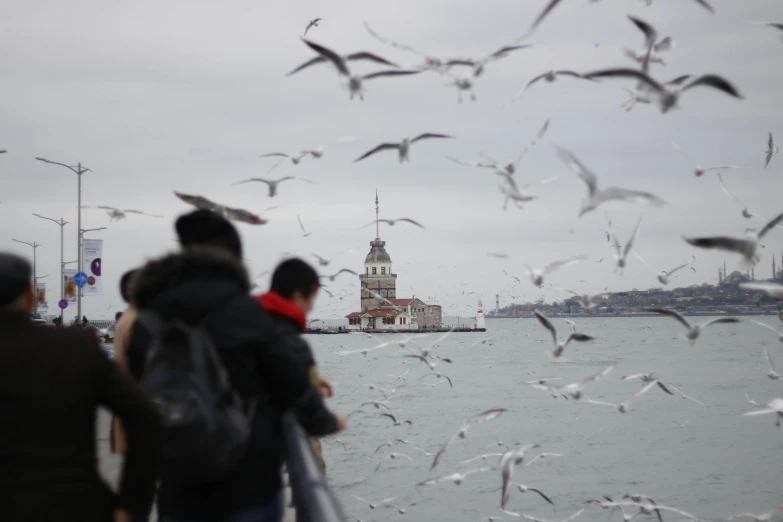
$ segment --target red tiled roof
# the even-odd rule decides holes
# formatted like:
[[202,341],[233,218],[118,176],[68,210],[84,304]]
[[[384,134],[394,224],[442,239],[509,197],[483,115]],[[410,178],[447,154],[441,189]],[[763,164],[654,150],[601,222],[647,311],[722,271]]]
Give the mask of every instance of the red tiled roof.
[[389,300],[393,305],[398,306],[406,306],[413,302],[416,298],[402,298],[398,299],[389,299]]
[[364,314],[364,312],[354,312],[345,316],[346,318],[359,317],[363,316]]
[[372,317],[387,317],[391,316],[395,317],[405,312],[404,310],[382,309],[374,309],[372,310],[367,310],[366,314]]

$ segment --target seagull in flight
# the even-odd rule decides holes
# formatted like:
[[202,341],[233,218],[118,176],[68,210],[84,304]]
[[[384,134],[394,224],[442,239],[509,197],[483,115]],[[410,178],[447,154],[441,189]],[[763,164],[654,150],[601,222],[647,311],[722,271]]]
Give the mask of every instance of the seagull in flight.
[[305,37],[310,28],[314,27],[318,27],[319,22],[323,19],[321,18],[317,18],[310,20],[303,34]]
[[538,444],[529,444],[524,446],[510,450],[503,455],[500,462],[502,483],[501,492],[501,501],[500,506],[502,510],[507,503],[510,495],[511,480],[513,476],[514,467],[523,463],[525,454],[528,450],[542,447]]
[[611,372],[614,366],[609,366],[602,371],[587,377],[580,382],[562,385],[546,384],[531,384],[530,386],[537,389],[545,390],[551,392],[555,391],[562,394],[570,395],[573,399],[578,400],[582,397],[584,390],[587,385],[597,381]]
[[473,469],[462,472],[457,472],[444,475],[432,479],[428,479],[417,484],[417,486],[423,486],[446,482],[452,482],[456,485],[460,485],[466,478],[474,474],[489,471],[493,468],[486,467],[482,468]]
[[484,454],[459,462],[461,464],[466,464],[476,460],[486,460],[487,458],[494,457],[501,457],[505,454],[501,453],[492,453],[488,454]]
[[443,134],[431,133],[423,133],[412,139],[408,138],[409,137],[403,138],[401,142],[395,143],[390,142],[381,144],[367,152],[355,160],[354,163],[358,162],[378,152],[385,150],[398,150],[399,163],[409,162],[409,152],[411,144],[424,139],[453,139],[453,136]]
[[404,424],[413,425],[413,422],[410,420],[398,421],[394,415],[390,413],[382,413],[379,415],[383,416],[388,417],[392,420],[395,427]]
[[696,238],[683,238],[687,243],[700,248],[716,249],[729,251],[742,254],[745,263],[754,265],[759,261],[759,257],[756,252],[760,241],[769,231],[779,225],[783,220],[783,213],[781,213],[766,224],[759,233],[748,232],[746,238],[740,239],[724,236],[720,236]]
[[[390,226],[394,226],[398,222],[404,222],[409,223],[425,230],[425,227],[418,222],[412,219],[408,218],[399,218],[397,219],[378,219],[377,222],[380,223],[385,223]],[[365,228],[376,224],[376,221],[372,221],[372,222],[360,228]]]
[[775,145],[773,139],[772,133],[770,131],[768,139],[768,147],[766,153],[765,169],[768,166],[773,156],[779,152],[779,146]]
[[301,219],[300,215],[297,215],[297,218],[301,229],[303,233],[303,236],[301,237],[307,237],[311,235],[313,233],[311,232],[307,232],[305,228]]
[[579,178],[588,186],[588,199],[583,202],[579,213],[579,217],[598,208],[601,204],[611,201],[633,201],[646,203],[655,206],[662,206],[666,204],[664,200],[651,193],[615,187],[609,187],[605,189],[598,189],[598,176],[578,160],[570,151],[558,147],[558,155]]
[[707,167],[703,167],[695,163],[690,155],[676,143],[672,142],[672,146],[677,150],[684,155],[693,166],[695,176],[699,177],[709,171],[715,170],[736,169],[741,167],[735,165],[715,166]]
[[761,406],[761,404],[754,400],[750,398],[748,394],[746,392],[745,394],[748,404],[759,406]]
[[534,84],[542,80],[552,83],[560,76],[566,76],[581,79],[586,79],[580,74],[571,70],[560,70],[552,69],[536,76],[529,81],[508,103],[508,105],[512,104],[517,99],[528,89]]
[[549,264],[542,269],[534,269],[526,265],[526,271],[528,276],[533,284],[538,287],[543,287],[544,276],[564,267],[575,264],[588,258],[587,256],[579,255],[581,256],[576,256],[563,260],[553,262]]
[[767,350],[765,345],[763,351],[768,363],[769,369],[767,376],[772,380],[780,380],[783,376],[777,373],[775,369],[774,364]]
[[[404,76],[417,74],[422,71],[416,70],[404,70],[394,69],[381,71],[360,76],[351,74],[344,58],[333,51],[325,47],[303,39],[304,43],[323,58],[329,61],[337,68],[339,75],[344,76],[348,78],[348,87],[350,100],[359,95],[360,100],[364,99],[363,81],[383,77]],[[313,63],[311,61],[298,68],[293,71],[289,75]],[[372,59],[365,55],[364,59]]]
[[630,252],[637,237],[642,218],[642,215],[640,215],[636,225],[632,234],[624,248],[622,248],[610,223],[608,229],[614,241],[612,246],[616,249],[616,254],[614,257],[616,261],[616,267],[615,271],[619,270],[621,275],[626,265],[627,257]]
[[534,310],[534,314],[538,320],[552,335],[554,343],[554,349],[552,353],[552,358],[559,358],[562,354],[565,348],[571,341],[584,342],[594,340],[594,337],[581,333],[572,332],[566,340],[565,342],[561,343],[558,339],[557,332],[555,327],[548,317],[538,310]]
[[295,155],[291,155],[280,152],[269,153],[258,156],[262,158],[273,157],[281,157],[283,159],[274,165],[270,170],[270,172],[278,167],[288,158],[294,166],[298,165],[304,157],[309,155],[317,159],[323,156],[324,152],[323,147],[310,150],[304,150]]
[[318,276],[322,278],[327,278],[331,281],[333,282],[337,277],[343,273],[346,273],[359,277],[359,274],[354,271],[350,269],[343,268],[336,273],[331,275],[324,275]]
[[392,508],[397,510],[400,515],[402,515],[406,514],[407,510],[411,507],[416,505],[416,503],[412,503],[405,508],[397,507],[399,506],[389,505],[384,506],[387,508]]
[[683,268],[688,267],[691,263],[686,263],[666,272],[662,272],[656,276],[660,283],[665,286],[669,283],[672,275],[676,272]]
[[208,210],[218,213],[229,220],[238,221],[254,225],[262,225],[267,223],[268,221],[249,211],[242,209],[229,207],[215,203],[208,199],[200,196],[181,193],[175,191],[174,194],[183,201],[199,209]]
[[654,387],[656,385],[667,394],[674,395],[662,382],[657,379],[653,377],[653,372],[645,373],[626,376],[621,377],[621,380],[633,380],[637,379],[646,384],[654,383],[653,384]]
[[760,514],[749,513],[744,513],[738,514],[728,518],[727,520],[731,520],[737,518],[750,518],[754,520],[754,522],[767,522],[772,519],[775,514],[780,510],[783,509],[783,504],[780,504],[774,509],[768,512]]
[[388,459],[392,459],[393,460],[398,458],[399,457],[403,457],[407,459],[412,462],[415,462],[412,458],[405,454],[392,452],[388,455],[382,460],[381,461],[376,468],[375,471],[376,472],[380,469],[381,465]]
[[767,408],[756,410],[742,414],[744,416],[759,415],[763,414],[776,413],[777,415],[777,419],[776,426],[780,427],[781,423],[781,420],[783,420],[783,398],[775,398],[768,402]]
[[580,516],[585,510],[585,508],[582,508],[571,515],[565,519],[561,521],[549,521],[549,520],[522,513],[518,513],[510,511],[504,510],[500,510],[507,514],[512,516],[524,518],[533,522],[569,522]]
[[751,282],[740,283],[739,287],[744,289],[761,291],[776,299],[783,299],[783,284],[772,282],[755,281]]
[[272,198],[276,196],[278,192],[278,188],[279,184],[288,180],[297,179],[293,176],[287,176],[276,180],[269,180],[261,178],[252,178],[235,183],[233,185],[238,185],[247,183],[252,182],[257,182],[264,183],[268,185],[268,197]]
[[504,46],[484,57],[479,59],[466,59],[462,58],[446,60],[444,66],[447,68],[458,66],[472,67],[474,79],[483,74],[485,66],[489,63],[507,57],[511,52],[533,47],[531,44],[525,44],[523,45],[510,45]]
[[[391,67],[398,68],[398,65],[370,52],[361,51],[339,57],[343,65],[347,61],[355,61],[364,60]],[[302,64],[287,74],[288,77],[300,71],[313,65],[330,62],[332,60],[314,49],[319,55]],[[340,69],[341,65],[337,67]]]
[[450,436],[439,450],[435,456],[430,469],[434,469],[443,453],[444,453],[449,446],[459,438],[464,439],[469,429],[474,425],[480,424],[494,419],[508,410],[504,408],[494,408],[483,412],[466,420],[458,429],[454,434]]
[[597,71],[583,75],[586,79],[615,78],[632,78],[644,83],[649,91],[658,97],[661,112],[665,114],[674,108],[678,108],[678,102],[681,95],[686,91],[698,86],[707,86],[739,99],[744,98],[729,81],[720,76],[710,74],[698,77],[686,83],[681,87],[670,88],[653,79],[646,73],[637,69],[617,68]]
[[144,215],[150,217],[158,218],[162,218],[165,216],[159,215],[151,214],[136,210],[131,209],[127,209],[121,210],[114,207],[102,205],[93,207],[89,206],[82,206],[82,208],[89,209],[99,209],[106,210],[109,216],[111,221],[118,221],[127,217],[126,214],[133,214]]
[[[533,492],[538,494],[540,496],[546,501],[552,505],[555,505],[550,498],[538,489],[528,487],[522,484],[516,483],[511,483],[511,486],[516,486],[521,493]],[[526,466],[530,464],[526,464]]]
[[379,447],[375,450],[374,454],[377,454],[380,449],[384,447],[387,447],[392,448],[399,443],[408,445],[407,444],[411,443],[411,441],[406,441],[402,439],[396,439],[393,441],[388,443],[384,443],[378,446]]
[[749,22],[750,24],[759,25],[763,25],[771,27],[778,30],[783,31],[783,23],[771,22]]
[[724,317],[713,319],[702,324],[694,323],[689,322],[684,316],[674,309],[666,308],[644,308],[645,311],[656,313],[663,315],[667,315],[676,319],[687,329],[686,337],[693,345],[703,329],[713,324],[734,323],[738,323],[742,321],[734,317]]
[[769,325],[756,320],[752,320],[750,321],[758,325],[766,328],[774,332],[778,337],[780,342],[783,342],[783,332],[781,332]]
[[725,184],[722,177],[720,173],[717,173],[717,176],[722,189],[726,195],[727,195],[736,202],[743,208],[742,212],[742,216],[747,219],[754,217],[754,214],[750,212],[747,206],[737,197],[732,193],[729,190]]
[[659,57],[653,55],[653,53],[661,53],[669,50],[674,46],[674,42],[672,38],[668,36],[658,41],[658,33],[652,25],[638,18],[628,15],[628,17],[637,28],[644,33],[645,38],[644,47],[637,51],[626,48],[623,49],[625,55],[642,66],[642,70],[646,72],[649,68],[649,64],[654,63],[665,65],[664,61]]
[[353,496],[353,498],[365,503],[373,510],[377,508],[378,506],[382,506],[396,499],[396,497],[389,498],[375,503],[369,501],[357,496]]

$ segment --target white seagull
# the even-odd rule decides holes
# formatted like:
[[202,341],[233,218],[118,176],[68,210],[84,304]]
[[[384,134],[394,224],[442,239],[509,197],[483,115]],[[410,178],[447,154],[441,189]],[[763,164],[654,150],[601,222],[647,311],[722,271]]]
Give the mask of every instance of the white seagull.
[[688,267],[691,263],[686,263],[666,272],[662,272],[656,276],[658,280],[662,285],[667,285],[670,281],[672,275],[676,272],[683,268]]
[[452,482],[456,485],[460,485],[468,476],[478,473],[482,473],[491,470],[492,468],[487,467],[483,468],[472,469],[462,472],[457,472],[444,475],[423,481],[417,484],[417,486],[423,486],[445,482]]
[[[423,229],[426,228],[418,222],[412,219],[408,218],[399,218],[397,219],[378,219],[377,222],[380,223],[385,223],[390,226],[394,226],[398,222],[404,222],[409,223]],[[376,221],[372,221],[372,222],[360,228],[365,228],[370,226],[376,224]]]
[[399,457],[403,457],[407,459],[412,462],[414,462],[414,460],[410,457],[409,456],[402,453],[398,453],[392,452],[383,459],[378,465],[375,470],[376,473],[380,468],[383,463],[388,459],[394,460],[398,458]]
[[484,71],[485,66],[489,63],[506,57],[513,51],[534,47],[530,44],[522,45],[510,45],[504,46],[484,57],[479,59],[461,58],[446,60],[444,66],[448,68],[456,66],[465,66],[473,68],[473,77],[479,77]]
[[283,158],[282,160],[273,166],[270,170],[270,172],[280,166],[286,159],[290,160],[293,165],[298,165],[302,159],[309,155],[316,159],[322,157],[324,152],[322,148],[319,148],[311,150],[304,150],[295,155],[291,155],[280,152],[269,153],[258,156],[262,158],[273,157],[279,157]]
[[562,385],[546,384],[531,384],[530,386],[537,389],[545,390],[550,392],[557,391],[558,393],[570,395],[573,399],[578,400],[582,397],[585,387],[589,384],[597,381],[611,372],[614,366],[610,366],[599,372],[587,377],[580,382]]
[[749,22],[750,24],[759,25],[763,25],[771,27],[778,30],[783,31],[783,23],[760,21],[757,21],[753,22]]
[[311,235],[313,233],[311,232],[307,232],[305,228],[301,219],[300,215],[297,215],[297,217],[300,227],[302,231],[303,235],[302,237],[307,237]]
[[288,180],[297,179],[293,176],[288,176],[275,180],[269,180],[261,178],[252,178],[241,181],[233,184],[238,185],[253,182],[257,182],[264,183],[268,185],[268,197],[272,198],[276,196],[278,192],[278,188],[279,184]]
[[766,153],[765,169],[769,164],[773,156],[779,152],[779,147],[774,144],[772,133],[770,131],[768,139],[768,147]]
[[563,260],[553,262],[549,264],[542,269],[529,268],[526,264],[526,272],[531,281],[535,286],[540,287],[543,285],[544,280],[544,276],[549,274],[561,268],[575,264],[588,258],[587,256],[579,255],[581,256],[576,256]]
[[750,398],[748,394],[746,392],[745,394],[748,404],[759,406],[761,406],[761,404],[754,400]]
[[492,453],[488,454],[484,454],[459,462],[461,464],[466,464],[476,460],[486,460],[487,458],[494,457],[501,457],[505,454],[501,453]]
[[471,426],[492,420],[508,410],[504,408],[494,408],[483,412],[466,420],[452,436],[450,436],[439,450],[435,456],[430,469],[432,469],[437,465],[440,458],[449,446],[459,438],[464,439]]
[[127,217],[126,214],[133,214],[144,215],[150,217],[158,218],[162,218],[165,216],[150,214],[141,211],[130,209],[125,209],[121,210],[114,207],[102,205],[93,207],[89,206],[82,206],[82,208],[89,209],[99,209],[106,210],[109,216],[111,221],[118,221]]
[[559,358],[562,354],[565,348],[571,341],[584,342],[594,340],[594,337],[581,333],[572,332],[565,341],[561,343],[558,339],[557,332],[555,327],[546,315],[537,310],[534,310],[534,314],[538,320],[552,335],[554,343],[554,348],[552,354],[551,354],[553,358]]
[[[346,55],[340,57],[343,63],[347,61],[354,61],[363,60],[372,62],[397,68],[399,66],[371,52],[360,51],[358,52]],[[316,57],[311,59],[297,67],[286,75],[290,76],[304,69],[316,64],[327,63],[332,60],[320,53]]]
[[310,28],[314,27],[318,27],[319,22],[323,19],[321,18],[317,18],[310,20],[303,34],[305,37]]
[[689,322],[684,316],[674,309],[666,308],[644,308],[645,311],[671,316],[677,320],[687,328],[686,338],[693,344],[700,335],[702,330],[708,326],[713,324],[726,323],[738,323],[742,320],[732,317],[724,317],[713,319],[702,324],[694,323]]
[[511,480],[513,476],[514,467],[523,463],[525,454],[528,450],[541,447],[539,444],[529,444],[506,452],[502,457],[500,463],[502,483],[501,492],[501,501],[500,505],[501,509],[505,508],[507,502],[510,494]]
[[348,87],[350,100],[359,95],[360,100],[364,99],[363,81],[382,77],[388,77],[412,75],[417,74],[422,71],[414,70],[397,70],[397,69],[381,71],[364,75],[352,75],[346,64],[345,59],[333,51],[325,47],[303,39],[306,45],[307,45],[321,56],[334,64],[340,75],[348,77]]
[[761,281],[759,282],[750,282],[740,283],[739,287],[744,289],[761,291],[776,299],[783,299],[783,284],[772,282],[767,282]]
[[666,204],[664,200],[651,193],[616,187],[609,187],[605,189],[599,189],[597,176],[574,156],[570,151],[558,147],[558,155],[579,178],[588,186],[588,199],[583,202],[579,213],[580,217],[589,212],[596,209],[599,205],[609,201],[630,201],[641,202],[656,206],[662,206]]
[[719,236],[696,238],[692,238],[684,237],[684,240],[691,245],[701,248],[725,250],[741,254],[745,263],[750,265],[754,265],[759,261],[759,257],[756,252],[760,241],[769,231],[779,225],[783,220],[783,212],[770,221],[757,233],[748,230],[747,236],[742,239],[724,236]]
[[616,266],[615,271],[619,270],[621,275],[626,265],[627,257],[633,247],[634,241],[636,240],[643,215],[640,215],[632,234],[628,241],[624,247],[621,246],[613,229],[610,222],[608,229],[614,241],[613,246],[616,251],[614,258],[616,261]]
[[774,364],[767,350],[765,345],[763,351],[768,363],[769,369],[768,373],[766,375],[772,380],[779,380],[783,377],[777,373],[775,369]]
[[676,143],[672,142],[672,146],[677,150],[684,155],[693,166],[695,176],[699,177],[709,171],[713,170],[736,169],[741,167],[734,165],[719,166],[703,167],[695,163],[690,155]]
[[745,416],[757,415],[773,413],[777,413],[777,421],[776,426],[780,427],[783,416],[783,398],[775,398],[768,402],[767,408],[759,410],[749,412],[742,414]]
[[380,506],[384,505],[396,499],[396,497],[393,497],[374,503],[357,496],[353,495],[353,499],[354,498],[369,505],[369,508],[373,510]]
[[580,516],[585,510],[585,508],[582,508],[571,515],[565,519],[560,521],[552,521],[545,519],[522,513],[518,513],[505,510],[500,510],[503,512],[512,516],[524,518],[533,522],[569,522],[574,519]]
[[410,145],[420,140],[437,138],[442,139],[451,139],[454,137],[445,134],[429,133],[423,133],[412,139],[405,137],[401,142],[395,143],[385,143],[381,144],[367,152],[355,160],[354,163],[358,162],[378,152],[385,150],[398,150],[399,163],[409,162],[409,155]]
[[750,321],[758,325],[766,328],[772,331],[777,335],[780,342],[783,342],[783,332],[781,332],[776,329],[772,326],[755,320]]
[[717,173],[718,180],[724,193],[736,202],[743,208],[742,212],[742,216],[747,219],[753,218],[754,214],[750,212],[747,206],[737,197],[732,193],[729,190],[725,184],[722,177],[720,173]]
[[673,108],[678,108],[678,100],[684,92],[695,87],[702,86],[712,87],[738,99],[744,98],[728,80],[716,75],[703,75],[687,83],[683,87],[669,88],[664,84],[659,83],[644,72],[636,69],[617,68],[597,71],[583,75],[586,79],[611,78],[631,78],[644,82],[653,94],[657,95],[661,111],[664,115]]
[[776,508],[768,512],[760,514],[755,514],[750,512],[738,514],[728,518],[727,520],[732,520],[736,518],[750,518],[754,520],[754,522],[768,522],[778,511],[783,509],[783,504],[779,504]]
[[229,207],[215,203],[208,199],[200,196],[181,193],[175,191],[174,194],[183,201],[199,209],[208,210],[215,212],[230,220],[238,221],[254,225],[262,225],[267,223],[268,221],[253,213],[244,209]]
[[673,395],[673,394],[662,382],[657,379],[653,377],[653,372],[645,373],[626,376],[621,377],[621,380],[633,380],[638,379],[647,384],[653,383],[653,386],[657,385],[661,389],[668,394]]

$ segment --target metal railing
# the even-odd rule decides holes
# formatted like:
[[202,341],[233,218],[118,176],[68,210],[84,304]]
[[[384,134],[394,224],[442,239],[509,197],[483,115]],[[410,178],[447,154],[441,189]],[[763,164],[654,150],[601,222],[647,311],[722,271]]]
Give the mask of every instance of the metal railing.
[[309,438],[299,424],[293,412],[289,411],[283,415],[283,434],[286,450],[286,464],[289,481],[296,510],[296,522],[339,522],[344,519],[341,508],[333,493],[327,484],[318,464]]

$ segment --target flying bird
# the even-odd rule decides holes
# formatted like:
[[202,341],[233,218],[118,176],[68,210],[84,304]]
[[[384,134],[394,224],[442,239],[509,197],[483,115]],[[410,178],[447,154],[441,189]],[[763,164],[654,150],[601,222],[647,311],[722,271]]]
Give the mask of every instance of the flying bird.
[[528,89],[534,84],[542,80],[544,80],[549,83],[554,83],[559,76],[566,76],[579,79],[586,79],[580,74],[571,70],[560,70],[552,69],[536,76],[529,81],[523,88],[518,91],[515,95],[508,103],[509,105],[517,99]]
[[763,351],[768,363],[769,370],[766,375],[772,380],[780,380],[783,376],[777,373],[775,369],[774,364],[767,350],[765,345]]
[[[572,341],[585,342],[594,340],[594,337],[585,334],[573,332],[569,335],[565,342],[559,342],[556,329],[548,317],[538,310],[534,310],[534,314],[538,320],[552,335],[554,344],[554,348],[552,354],[552,358],[559,358],[562,354],[566,346]],[[545,384],[539,380],[539,384]]]
[[629,201],[642,202],[654,206],[662,206],[666,204],[664,200],[653,194],[645,192],[616,187],[609,187],[605,189],[599,189],[597,175],[578,160],[570,151],[558,147],[558,155],[579,178],[588,186],[588,198],[583,202],[579,213],[580,217],[587,213],[596,209],[600,205],[609,201]]
[[774,298],[779,300],[783,299],[783,284],[773,282],[755,281],[753,282],[748,282],[740,283],[739,287],[744,289],[761,291]]
[[201,196],[184,194],[175,191],[174,194],[183,201],[199,209],[208,210],[218,213],[229,220],[238,221],[254,225],[262,225],[267,223],[268,221],[249,211],[242,209],[229,207],[215,203]]
[[773,156],[779,152],[779,146],[775,145],[773,139],[772,133],[770,131],[768,139],[768,145],[766,153],[765,169],[768,166]]
[[388,455],[382,460],[381,461],[375,469],[375,472],[377,472],[385,461],[389,459],[395,460],[399,457],[403,457],[407,459],[412,462],[415,462],[412,458],[405,454],[392,452]]
[[747,206],[737,197],[732,193],[729,190],[725,184],[722,177],[720,173],[717,173],[717,176],[722,189],[726,195],[727,195],[736,202],[743,208],[742,212],[742,216],[747,219],[753,218],[754,214],[750,212]]
[[576,256],[563,260],[553,262],[549,264],[542,269],[537,269],[526,266],[526,271],[532,282],[535,286],[540,287],[543,285],[544,280],[544,276],[549,274],[561,268],[575,264],[588,258],[587,256],[579,255],[581,256]]
[[384,416],[389,418],[392,420],[394,427],[399,426],[403,424],[413,425],[413,422],[410,420],[398,421],[394,415],[390,413],[382,413],[379,415]]
[[579,400],[583,396],[584,390],[587,385],[597,381],[611,372],[614,366],[609,366],[602,371],[587,377],[580,382],[562,385],[548,384],[539,384],[535,383],[530,385],[531,387],[551,392],[555,391],[562,394],[569,395],[575,400]]
[[719,236],[696,238],[683,237],[687,243],[700,248],[715,249],[729,251],[741,254],[745,263],[754,265],[758,262],[759,258],[756,252],[760,241],[769,231],[783,222],[783,212],[770,221],[757,233],[749,231],[746,237],[741,239],[724,236]]
[[783,342],[783,333],[780,332],[773,327],[767,324],[754,320],[750,321],[758,325],[766,328],[774,332],[778,337],[780,342]]
[[477,78],[483,73],[486,65],[491,62],[507,57],[511,52],[533,47],[533,45],[527,44],[522,45],[510,45],[504,46],[484,57],[479,59],[461,58],[446,60],[444,66],[447,68],[458,66],[466,66],[473,68],[473,76]]
[[276,157],[284,158],[271,168],[270,172],[280,166],[286,159],[290,160],[293,165],[298,165],[302,159],[309,155],[317,159],[322,157],[324,153],[323,147],[310,150],[304,150],[295,155],[279,152],[268,153],[260,155],[261,158]]
[[303,34],[305,37],[310,28],[314,27],[318,27],[319,22],[323,19],[321,18],[317,18],[310,20]]
[[693,344],[700,335],[702,330],[708,326],[714,324],[737,323],[741,322],[740,319],[732,317],[723,317],[710,320],[702,324],[694,323],[689,322],[684,316],[674,309],[666,308],[644,308],[644,311],[656,313],[663,315],[667,315],[676,319],[687,329],[686,338]]
[[510,450],[503,455],[500,462],[502,484],[501,489],[501,501],[500,506],[502,510],[507,503],[510,495],[511,480],[513,476],[514,467],[523,463],[525,454],[528,450],[542,447],[538,444],[529,444],[524,446]]
[[358,279],[359,275],[359,274],[354,271],[350,269],[343,268],[336,273],[331,275],[320,275],[319,277],[323,278],[327,278],[331,281],[334,282],[337,277],[343,273],[347,273],[356,276]]
[[717,166],[707,167],[703,167],[696,164],[688,153],[678,145],[672,141],[672,146],[677,150],[683,154],[694,167],[694,173],[698,178],[707,172],[713,170],[736,169],[741,167],[735,165]]
[[493,409],[487,410],[465,421],[454,434],[450,436],[439,450],[435,456],[430,469],[434,469],[443,453],[444,453],[449,446],[459,438],[464,439],[468,431],[472,426],[492,420],[508,410],[504,408],[495,408]]
[[[771,22],[748,22],[751,24],[759,25],[763,25],[771,27],[780,31],[783,31],[783,23]],[[783,34],[780,35],[783,36]]]
[[288,180],[297,179],[293,176],[287,176],[276,180],[268,180],[261,178],[252,178],[235,183],[233,185],[238,185],[247,183],[252,182],[257,182],[264,183],[268,185],[268,197],[272,198],[276,196],[278,192],[278,188],[279,184]]
[[489,471],[493,468],[486,467],[482,468],[473,469],[462,472],[457,472],[444,475],[432,479],[428,479],[417,484],[417,486],[423,486],[446,482],[452,482],[456,485],[460,485],[466,478],[474,474]]
[[741,513],[728,518],[727,520],[732,520],[736,518],[751,518],[755,522],[769,522],[779,510],[783,509],[783,504],[779,504],[775,509],[761,514],[756,514],[748,512],[746,513]]
[[667,285],[670,281],[672,275],[679,270],[683,268],[688,267],[691,263],[686,263],[666,272],[663,272],[657,275],[658,281],[663,285]]
[[409,155],[410,145],[420,140],[427,139],[433,139],[437,138],[444,139],[451,139],[454,137],[445,134],[427,133],[423,133],[412,139],[407,137],[398,143],[385,143],[381,144],[367,152],[355,160],[354,163],[358,162],[380,151],[393,149],[398,151],[399,161],[400,163],[409,162]]
[[682,87],[670,88],[658,82],[642,71],[634,69],[618,68],[597,71],[583,75],[586,79],[613,78],[629,78],[643,82],[652,93],[658,96],[658,101],[662,113],[666,113],[674,108],[678,108],[678,101],[681,95],[686,91],[698,86],[707,86],[739,99],[744,98],[729,81],[717,75],[704,75],[685,83]]
[[619,270],[621,275],[626,265],[627,257],[630,252],[637,237],[642,218],[641,214],[631,236],[623,248],[620,244],[610,224],[608,229],[614,241],[613,246],[616,251],[614,258],[616,261],[616,271]]
[[297,215],[297,218],[301,229],[303,233],[303,236],[301,237],[307,237],[311,235],[312,234],[311,232],[307,232],[299,215]]
[[767,408],[762,409],[749,412],[742,414],[745,416],[759,415],[763,414],[776,413],[777,415],[777,419],[776,426],[780,427],[781,423],[781,420],[783,420],[783,398],[775,398],[768,402]]
[[352,497],[356,499],[367,504],[368,504],[369,508],[373,510],[380,506],[387,504],[392,501],[396,499],[396,497],[389,498],[375,503],[369,501],[357,496]]
[[[363,91],[363,81],[383,77],[404,76],[417,74],[421,72],[420,70],[386,70],[359,76],[351,73],[346,63],[347,56],[344,58],[333,51],[325,47],[303,39],[304,43],[319,55],[323,59],[330,62],[336,67],[339,74],[348,78],[348,85],[350,100],[359,95],[360,100],[364,100]],[[368,59],[372,61],[376,61],[387,62],[385,60],[369,53],[359,53],[350,56],[362,55],[353,59]],[[312,60],[300,66],[289,74],[290,75],[310,65],[321,62]]]
[[99,209],[106,210],[109,216],[111,221],[118,221],[127,217],[126,214],[133,214],[144,215],[150,217],[158,218],[162,218],[165,216],[159,215],[151,214],[136,210],[130,209],[125,209],[121,210],[114,207],[102,205],[93,207],[89,206],[83,206],[80,208],[91,209]]

